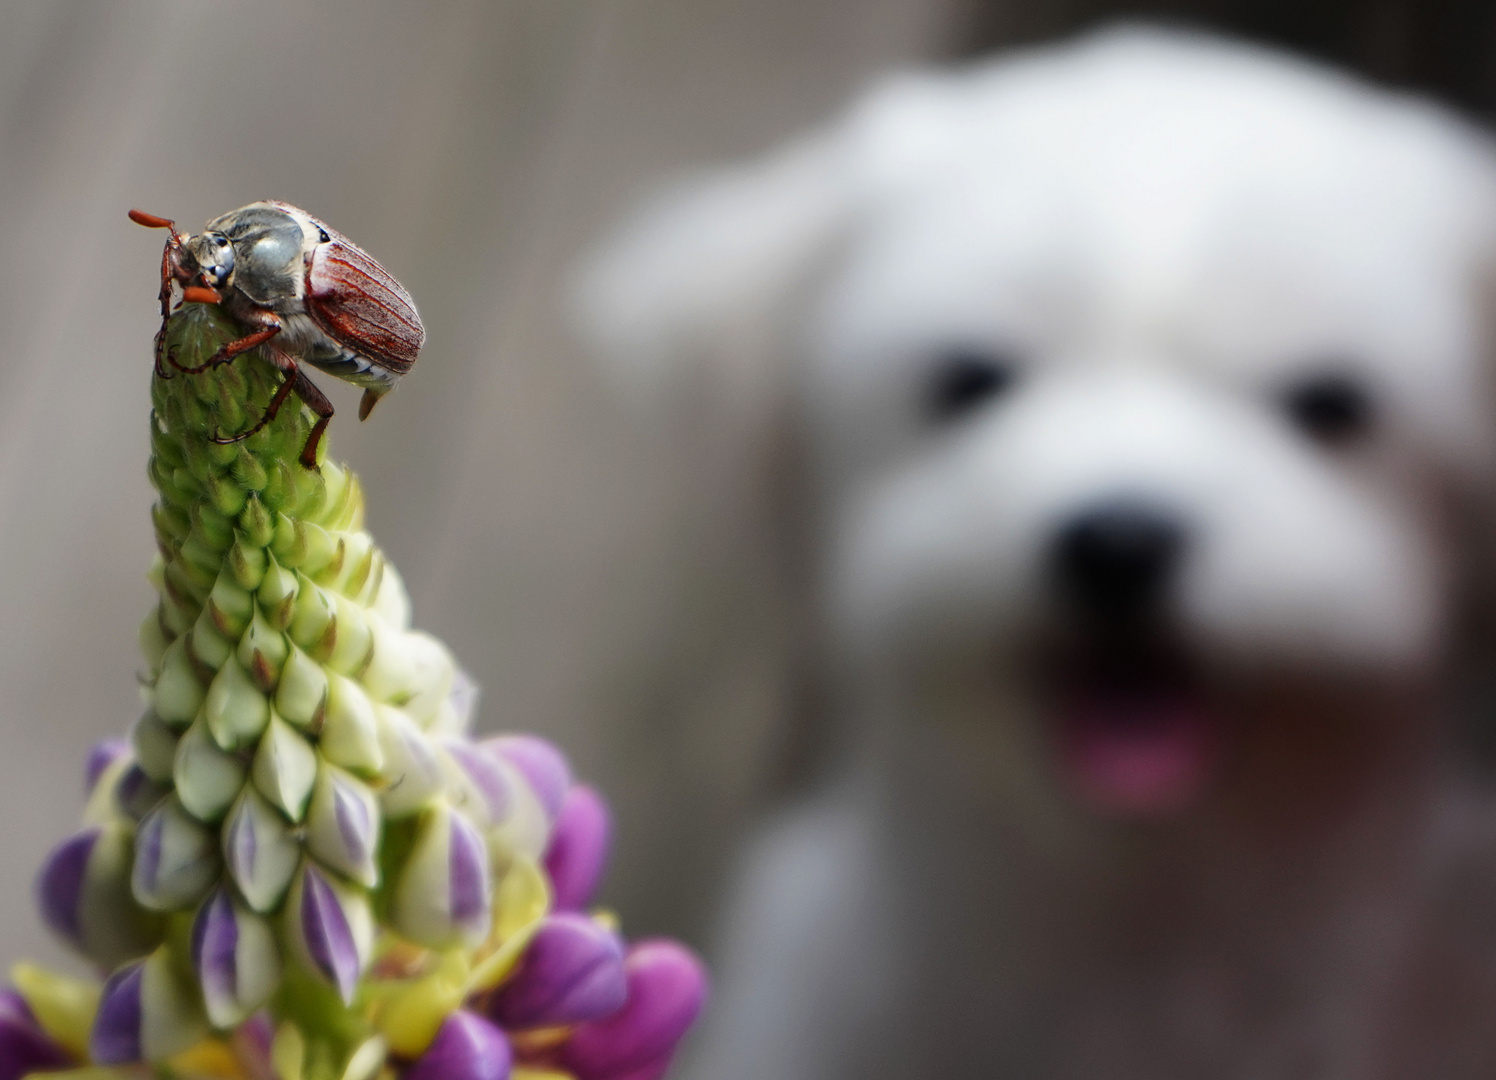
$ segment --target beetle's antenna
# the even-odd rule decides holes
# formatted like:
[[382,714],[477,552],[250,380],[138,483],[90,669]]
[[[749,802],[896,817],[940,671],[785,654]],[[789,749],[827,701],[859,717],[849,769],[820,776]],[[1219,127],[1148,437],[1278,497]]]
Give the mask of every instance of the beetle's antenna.
[[137,224],[150,228],[164,228],[170,230],[171,240],[174,244],[180,245],[184,239],[176,228],[174,220],[147,213],[136,209],[130,209],[127,216]]
[[161,283],[159,295],[162,322],[155,339],[155,371],[158,377],[169,380],[172,376],[163,363],[166,329],[170,314],[170,306],[174,276],[174,266],[173,253],[182,247],[184,239],[177,229],[173,220],[151,214],[133,208],[128,211],[129,218],[137,224],[150,228],[164,228],[170,231],[163,251],[161,269]]

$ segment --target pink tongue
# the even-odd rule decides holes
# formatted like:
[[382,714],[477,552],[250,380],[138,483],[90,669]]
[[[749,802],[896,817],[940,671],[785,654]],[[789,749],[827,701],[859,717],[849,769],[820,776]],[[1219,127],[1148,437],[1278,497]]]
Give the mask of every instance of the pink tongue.
[[1081,799],[1098,811],[1119,816],[1165,816],[1185,809],[1201,795],[1211,779],[1218,754],[1218,729],[1204,703],[1184,692],[1109,690],[1084,693],[1067,701],[1061,709],[1060,754],[1066,778]]

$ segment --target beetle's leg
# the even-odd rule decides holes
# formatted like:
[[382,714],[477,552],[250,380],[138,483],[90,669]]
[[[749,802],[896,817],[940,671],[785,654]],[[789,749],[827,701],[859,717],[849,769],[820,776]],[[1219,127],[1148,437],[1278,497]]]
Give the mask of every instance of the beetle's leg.
[[172,297],[172,283],[171,256],[175,235],[174,227],[164,247],[162,258],[159,298],[161,313],[161,324],[154,339],[155,371],[159,377],[168,379],[172,376],[163,363],[167,327],[170,315],[170,304]]
[[266,350],[272,363],[285,373],[286,377],[270,401],[264,414],[250,429],[232,437],[214,436],[210,441],[220,444],[231,444],[248,439],[274,420],[287,398],[292,392],[319,417],[308,436],[300,458],[302,464],[308,469],[317,470],[316,454],[321,438],[334,414],[333,406],[320,389],[309,379],[293,357],[274,346]]
[[164,228],[168,230],[168,237],[163,249],[159,298],[162,322],[154,340],[155,372],[158,377],[168,379],[172,377],[165,367],[165,341],[174,281],[173,252],[180,247],[182,240],[172,220],[132,209],[127,213],[131,220],[147,228]]
[[275,418],[284,402],[294,388],[295,376],[288,374],[270,401],[264,414],[251,428],[237,435],[226,437],[215,435],[210,438],[211,442],[221,445],[227,445],[244,441],[260,431]]
[[318,470],[316,456],[320,441],[334,414],[333,404],[299,367],[293,377],[294,388],[297,395],[319,418],[310,431],[299,459],[303,466],[314,471]]
[[171,363],[185,374],[196,374],[230,361],[239,355],[268,341],[280,332],[281,328],[279,324],[225,344],[204,363],[195,367],[183,367],[172,358]]

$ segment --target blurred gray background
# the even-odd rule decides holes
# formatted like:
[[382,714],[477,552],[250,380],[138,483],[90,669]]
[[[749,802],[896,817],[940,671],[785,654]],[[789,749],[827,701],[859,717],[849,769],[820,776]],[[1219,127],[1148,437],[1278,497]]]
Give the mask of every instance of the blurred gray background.
[[358,469],[370,496],[370,529],[407,578],[419,624],[444,638],[484,686],[483,728],[535,730],[557,739],[614,803],[620,830],[607,896],[633,933],[670,932],[701,943],[731,842],[774,791],[785,749],[771,718],[792,715],[772,565],[761,538],[718,497],[734,466],[692,456],[692,416],[644,421],[566,333],[563,287],[581,252],[653,184],[679,170],[754,153],[831,112],[872,75],[894,66],[1053,36],[1123,12],[1184,17],[1295,44],[1481,110],[1496,102],[1496,20],[1489,4],[1405,0],[1125,4],[1088,0],[514,0],[259,2],[33,0],[0,4],[0,353],[0,801],[7,823],[0,840],[0,960],[59,956],[31,909],[31,877],[47,849],[71,829],[81,808],[81,755],[95,739],[122,732],[137,714],[135,629],[152,602],[143,576],[152,552],[145,473],[147,397],[161,235],[129,224],[132,205],[197,228],[208,218],[258,198],[282,198],[314,212],[376,254],[416,295],[430,335],[421,363],[367,426],[356,424],[355,391],[322,377],[338,408],[331,449]]

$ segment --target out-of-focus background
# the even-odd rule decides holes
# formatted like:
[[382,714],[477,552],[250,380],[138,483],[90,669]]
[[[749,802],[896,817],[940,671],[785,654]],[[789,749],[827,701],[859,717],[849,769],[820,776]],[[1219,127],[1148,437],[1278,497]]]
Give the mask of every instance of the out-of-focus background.
[[531,729],[556,738],[612,799],[620,826],[615,869],[605,895],[636,933],[666,931],[705,943],[711,904],[735,838],[779,784],[787,739],[766,717],[789,716],[795,689],[775,611],[774,562],[752,522],[722,511],[721,486],[748,482],[731,462],[689,452],[700,417],[644,418],[568,334],[563,294],[577,259],[634,200],[677,171],[755,153],[827,115],[869,78],[892,67],[1057,36],[1118,15],[1165,15],[1290,44],[1485,113],[1496,107],[1496,8],[1481,0],[1189,0],[1148,6],[1097,0],[459,0],[444,3],[13,0],[0,7],[0,491],[0,924],[0,959],[57,955],[31,908],[31,874],[81,809],[81,756],[92,741],[123,731],[137,713],[135,629],[151,600],[143,575],[152,553],[145,474],[147,397],[161,235],[129,224],[129,206],[176,218],[186,228],[257,198],[282,198],[312,210],[376,254],[416,295],[430,334],[422,361],[369,425],[356,424],[354,391],[322,377],[338,408],[331,448],[359,471],[370,496],[370,527],[407,578],[419,624],[444,638],[484,686],[483,727]]

